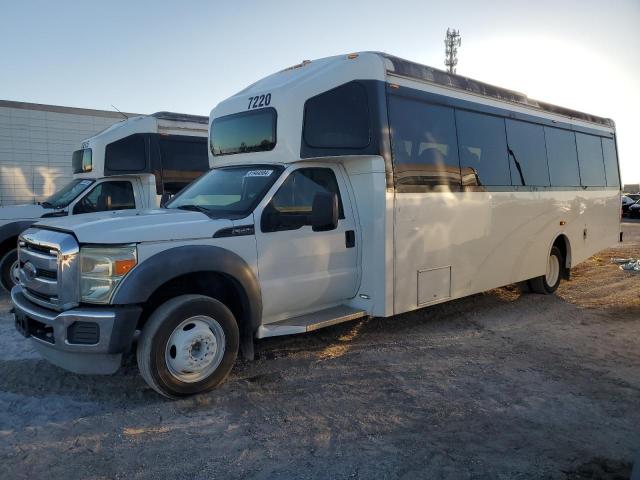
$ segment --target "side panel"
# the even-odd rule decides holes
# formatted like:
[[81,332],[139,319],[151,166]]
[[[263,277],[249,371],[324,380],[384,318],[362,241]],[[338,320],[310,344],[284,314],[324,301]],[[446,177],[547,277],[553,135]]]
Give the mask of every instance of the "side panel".
[[[395,250],[395,314],[419,308],[418,272],[451,267],[451,298],[458,298],[545,274],[547,256],[555,238],[562,233],[569,238],[571,253],[571,263],[575,265],[600,250],[615,244],[618,240],[619,226],[619,193],[614,190],[598,191],[490,192],[434,193],[396,193]],[[423,283],[420,287],[421,291],[442,290]],[[432,303],[437,303],[448,298],[442,297]]]

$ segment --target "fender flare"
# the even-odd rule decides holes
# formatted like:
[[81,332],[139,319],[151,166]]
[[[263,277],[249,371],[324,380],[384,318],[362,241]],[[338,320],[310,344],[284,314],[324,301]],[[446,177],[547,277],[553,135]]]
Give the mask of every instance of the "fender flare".
[[1,226],[0,227],[0,245],[13,237],[17,237],[24,231],[34,224],[39,219],[35,219],[29,220],[14,221]]
[[216,272],[226,275],[238,283],[244,292],[245,298],[241,298],[243,308],[247,313],[247,317],[251,331],[255,332],[261,323],[262,307],[261,290],[257,279],[249,265],[238,255],[221,247],[200,245],[176,247],[157,253],[139,264],[126,276],[118,287],[111,302],[115,305],[144,304],[157,289],[168,281],[186,274],[201,272]]

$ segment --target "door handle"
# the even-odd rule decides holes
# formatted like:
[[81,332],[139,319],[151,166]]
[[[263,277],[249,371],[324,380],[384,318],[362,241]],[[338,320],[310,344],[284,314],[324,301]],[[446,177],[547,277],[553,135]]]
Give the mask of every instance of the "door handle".
[[355,231],[353,230],[349,230],[345,231],[345,242],[346,248],[351,248],[355,247]]

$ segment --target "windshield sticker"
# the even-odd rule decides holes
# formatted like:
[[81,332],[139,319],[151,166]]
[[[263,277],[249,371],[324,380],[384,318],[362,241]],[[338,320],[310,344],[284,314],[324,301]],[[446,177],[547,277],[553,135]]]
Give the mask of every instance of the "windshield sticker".
[[79,182],[79,185],[84,186],[90,185],[93,182],[90,180],[81,180],[83,181]]
[[245,177],[269,177],[273,172],[273,170],[251,170],[246,173]]

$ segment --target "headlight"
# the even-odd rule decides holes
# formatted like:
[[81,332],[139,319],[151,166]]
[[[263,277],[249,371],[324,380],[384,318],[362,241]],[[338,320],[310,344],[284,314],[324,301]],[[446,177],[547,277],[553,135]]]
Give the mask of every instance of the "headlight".
[[137,264],[136,246],[125,246],[123,247],[82,247],[80,253],[80,265],[81,277],[80,281],[81,301],[104,304],[109,302],[117,286],[131,269]]

